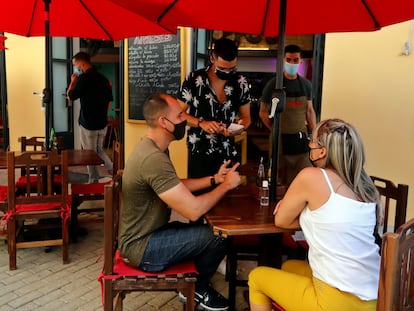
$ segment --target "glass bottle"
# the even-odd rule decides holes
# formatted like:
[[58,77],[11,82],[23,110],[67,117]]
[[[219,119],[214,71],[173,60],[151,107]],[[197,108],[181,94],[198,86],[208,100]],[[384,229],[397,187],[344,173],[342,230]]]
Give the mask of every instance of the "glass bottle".
[[264,166],[263,161],[263,157],[261,157],[257,173],[256,179],[256,183],[257,187],[261,187],[262,185],[262,181],[266,179],[265,169]]
[[269,204],[269,187],[268,180],[263,180],[262,183],[262,185],[259,191],[260,195],[260,206],[268,206]]

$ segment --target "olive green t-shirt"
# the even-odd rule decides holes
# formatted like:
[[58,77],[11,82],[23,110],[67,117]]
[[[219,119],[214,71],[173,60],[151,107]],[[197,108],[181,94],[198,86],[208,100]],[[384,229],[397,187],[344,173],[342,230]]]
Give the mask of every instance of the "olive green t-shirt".
[[181,182],[168,155],[168,152],[162,152],[150,138],[144,137],[135,147],[125,166],[122,179],[122,185],[123,193],[121,210],[120,215],[119,240],[119,248],[121,256],[127,259],[131,265],[136,266],[140,264],[143,255],[152,232],[167,224],[170,218],[171,211],[167,204],[160,199],[158,195],[172,188]]

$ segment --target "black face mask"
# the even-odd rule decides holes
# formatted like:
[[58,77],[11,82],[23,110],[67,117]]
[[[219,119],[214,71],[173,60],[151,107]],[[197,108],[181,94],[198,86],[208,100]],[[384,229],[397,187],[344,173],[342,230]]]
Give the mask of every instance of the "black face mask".
[[226,81],[231,79],[232,78],[236,75],[236,71],[235,70],[227,71],[222,70],[215,68],[215,73],[217,77],[221,80],[226,80]]
[[309,151],[309,159],[311,163],[314,167],[317,167],[316,162],[320,159],[322,158],[312,159],[311,154],[312,150],[317,149],[321,149],[319,148],[310,148]]
[[314,160],[312,159],[310,153],[309,154],[309,159],[313,167],[317,167],[316,162],[317,161],[320,159],[316,159]]
[[176,140],[180,140],[184,137],[185,133],[185,129],[187,124],[187,120],[185,120],[181,122],[176,124],[170,121],[169,119],[165,118],[168,121],[175,126],[173,132],[170,132],[167,128],[166,130],[172,134],[175,138]]

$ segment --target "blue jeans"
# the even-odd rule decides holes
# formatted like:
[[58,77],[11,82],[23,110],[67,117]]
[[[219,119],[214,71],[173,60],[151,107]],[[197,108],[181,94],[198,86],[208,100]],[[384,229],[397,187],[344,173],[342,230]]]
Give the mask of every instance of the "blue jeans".
[[[113,167],[113,164],[111,160],[108,156],[103,149],[104,140],[106,135],[107,128],[99,130],[90,130],[86,129],[81,125],[79,125],[80,129],[80,141],[82,149],[87,150],[95,150],[100,158],[104,161],[105,170],[112,171]],[[89,178],[88,183],[99,182],[99,175],[98,166],[87,166],[88,170]]]
[[210,280],[222,260],[226,254],[228,246],[227,239],[215,236],[209,226],[204,224],[188,223],[183,223],[176,221],[167,224],[156,231],[152,234],[139,267],[144,270],[149,272],[160,271],[175,263],[194,258],[198,274],[196,286],[196,290],[202,290],[209,286]]

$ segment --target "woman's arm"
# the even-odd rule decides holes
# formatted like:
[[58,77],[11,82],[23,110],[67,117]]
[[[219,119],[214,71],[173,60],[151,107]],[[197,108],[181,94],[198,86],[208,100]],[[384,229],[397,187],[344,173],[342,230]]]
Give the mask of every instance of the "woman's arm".
[[312,194],[312,185],[318,182],[317,169],[313,168],[305,168],[300,172],[292,182],[282,200],[276,205],[274,222],[277,227],[296,229],[300,227],[299,222],[299,215],[308,203]]

